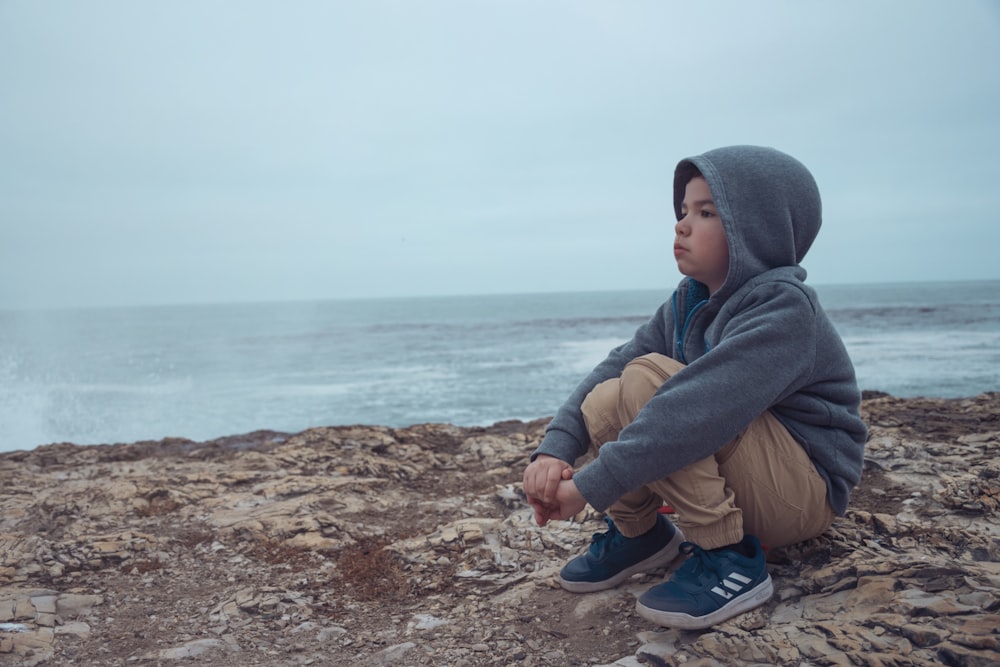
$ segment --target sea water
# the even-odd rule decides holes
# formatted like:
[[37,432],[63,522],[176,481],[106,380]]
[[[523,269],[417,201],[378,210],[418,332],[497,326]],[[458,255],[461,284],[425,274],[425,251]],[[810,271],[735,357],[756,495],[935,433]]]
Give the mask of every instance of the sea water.
[[[201,440],[263,429],[292,432],[319,425],[366,424],[401,426],[427,421],[481,426],[505,419],[531,419],[551,415],[582,378],[613,347],[627,340],[669,295],[669,291],[650,291],[509,295],[95,309],[0,311],[0,452],[55,442],[108,443],[177,437]],[[900,396],[959,397],[1000,390],[1000,281],[987,282],[821,286],[817,288],[854,361],[861,387]]]

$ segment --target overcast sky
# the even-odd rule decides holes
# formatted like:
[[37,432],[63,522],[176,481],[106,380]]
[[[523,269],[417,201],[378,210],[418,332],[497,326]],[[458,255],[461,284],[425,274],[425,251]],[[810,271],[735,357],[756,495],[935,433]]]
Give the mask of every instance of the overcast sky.
[[150,304],[673,287],[679,277],[672,256],[671,177],[677,160],[724,144],[749,143],[774,146],[801,159],[815,174],[824,198],[824,228],[804,264],[815,284],[1000,278],[1000,1],[781,2],[422,0],[328,2],[0,0],[0,308]]

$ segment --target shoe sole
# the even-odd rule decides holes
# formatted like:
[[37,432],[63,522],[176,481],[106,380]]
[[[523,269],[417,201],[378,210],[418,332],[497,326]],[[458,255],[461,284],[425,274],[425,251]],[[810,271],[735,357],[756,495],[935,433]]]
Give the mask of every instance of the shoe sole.
[[684,541],[684,537],[680,529],[675,527],[675,532],[673,537],[664,548],[642,561],[605,580],[594,582],[565,580],[560,574],[559,581],[562,588],[572,593],[587,593],[605,590],[615,587],[622,582],[636,574],[668,565],[679,555],[680,544]]
[[647,607],[637,600],[636,611],[641,617],[656,624],[667,627],[691,630],[698,630],[710,627],[753,609],[767,602],[773,596],[773,584],[769,575],[767,579],[743,595],[731,601],[716,611],[704,616],[696,617],[684,613],[663,611]]

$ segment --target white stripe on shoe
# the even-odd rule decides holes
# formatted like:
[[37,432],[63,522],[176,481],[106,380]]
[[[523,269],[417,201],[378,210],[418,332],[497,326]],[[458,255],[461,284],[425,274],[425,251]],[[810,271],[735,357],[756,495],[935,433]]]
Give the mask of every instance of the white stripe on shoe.
[[740,595],[745,588],[752,580],[736,572],[732,572],[721,583],[732,592],[720,589],[718,586],[712,588],[711,592],[726,600],[730,600],[735,596]]

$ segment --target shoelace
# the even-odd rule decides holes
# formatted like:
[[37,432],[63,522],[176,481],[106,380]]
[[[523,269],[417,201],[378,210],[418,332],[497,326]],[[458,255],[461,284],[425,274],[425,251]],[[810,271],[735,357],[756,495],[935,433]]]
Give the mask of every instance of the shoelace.
[[712,572],[717,579],[722,579],[723,575],[713,554],[690,542],[683,542],[678,549],[680,553],[689,557],[678,570],[677,575],[697,581],[701,578],[702,573]]
[[592,534],[590,550],[596,557],[600,557],[610,549],[617,547],[626,538],[619,532],[611,519],[605,516],[605,521],[609,529],[605,532]]

